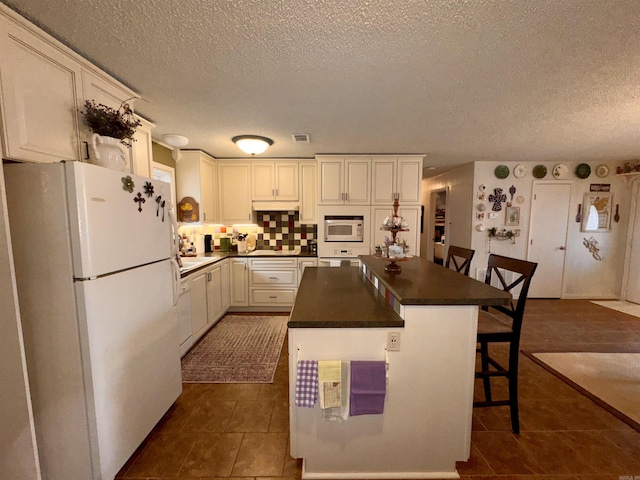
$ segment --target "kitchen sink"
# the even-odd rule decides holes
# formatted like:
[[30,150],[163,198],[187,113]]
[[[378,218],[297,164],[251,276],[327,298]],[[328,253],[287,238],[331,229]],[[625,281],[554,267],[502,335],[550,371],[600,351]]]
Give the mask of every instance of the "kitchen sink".
[[181,257],[182,268],[180,268],[180,273],[188,271],[202,265],[213,262],[218,259],[216,257]]
[[302,249],[298,248],[293,250],[254,250],[247,255],[251,256],[292,256],[299,255]]

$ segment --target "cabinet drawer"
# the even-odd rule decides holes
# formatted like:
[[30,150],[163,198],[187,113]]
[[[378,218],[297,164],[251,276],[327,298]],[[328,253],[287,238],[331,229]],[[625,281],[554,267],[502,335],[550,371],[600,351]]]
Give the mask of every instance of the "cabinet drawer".
[[250,291],[250,305],[255,306],[282,305],[293,305],[295,298],[296,290],[295,288],[287,289],[272,289],[252,288]]
[[266,268],[268,269],[281,268],[285,269],[290,268],[296,268],[299,260],[295,257],[281,258],[274,258],[268,257],[266,258],[253,258],[249,259],[249,266],[252,268]]
[[297,280],[296,270],[250,270],[250,285],[253,286],[269,285],[288,286],[296,286]]

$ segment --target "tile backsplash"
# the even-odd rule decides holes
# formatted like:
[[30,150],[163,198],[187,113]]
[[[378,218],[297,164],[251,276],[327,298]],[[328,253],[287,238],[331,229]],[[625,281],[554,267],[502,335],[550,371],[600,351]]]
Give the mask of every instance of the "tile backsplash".
[[256,236],[256,250],[292,250],[299,247],[305,248],[310,240],[317,239],[317,224],[300,224],[299,211],[276,211],[266,212],[257,212],[257,225],[236,225],[227,226],[221,225],[187,226],[183,225],[179,227],[180,233],[188,236],[195,243],[195,237],[199,234],[211,234],[215,249],[220,248],[220,237],[233,236],[238,233],[248,233]]

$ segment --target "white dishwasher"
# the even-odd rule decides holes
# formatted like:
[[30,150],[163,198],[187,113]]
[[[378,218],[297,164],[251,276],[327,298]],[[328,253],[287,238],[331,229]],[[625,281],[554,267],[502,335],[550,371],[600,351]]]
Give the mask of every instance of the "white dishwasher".
[[179,293],[180,292],[176,306],[178,322],[178,329],[180,345],[180,354],[182,358],[193,344],[191,319],[192,315],[191,288],[189,277],[181,278]]

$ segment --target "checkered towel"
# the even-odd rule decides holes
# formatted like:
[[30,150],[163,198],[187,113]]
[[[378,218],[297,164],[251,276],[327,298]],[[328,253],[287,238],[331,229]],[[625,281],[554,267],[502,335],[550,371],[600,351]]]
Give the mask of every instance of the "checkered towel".
[[296,388],[295,403],[297,407],[306,407],[313,408],[318,398],[318,361],[310,360],[299,360],[297,366],[297,373]]

